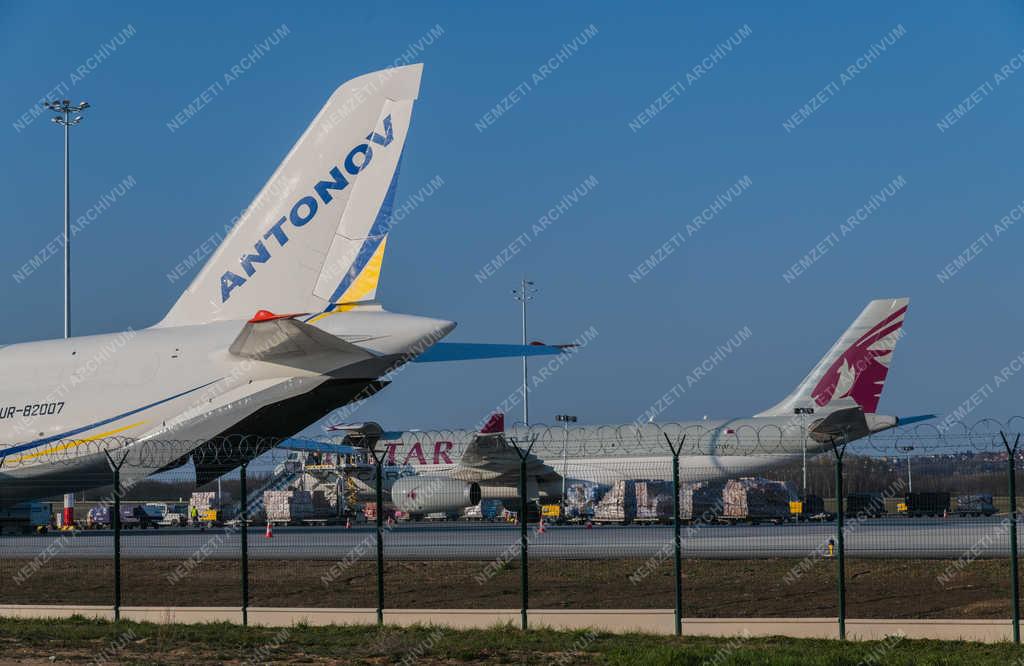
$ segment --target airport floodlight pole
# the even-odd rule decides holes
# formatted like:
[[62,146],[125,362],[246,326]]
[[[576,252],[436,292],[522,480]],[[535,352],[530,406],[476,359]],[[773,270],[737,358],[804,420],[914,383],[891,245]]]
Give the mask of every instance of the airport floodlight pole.
[[[88,102],[82,102],[72,107],[70,100],[48,101],[44,106],[57,114],[51,121],[64,128],[64,221],[63,234],[64,256],[64,339],[70,338],[71,297],[70,250],[70,172],[69,131],[71,127],[79,124],[82,119],[81,113],[90,106]],[[73,525],[74,493],[64,495],[64,507],[62,522],[64,526]]]
[[911,445],[906,445],[902,446],[897,446],[898,450],[906,454],[908,479],[908,493],[912,493],[912,484],[911,461],[911,453],[915,447]]
[[561,518],[565,521],[566,491],[567,463],[567,455],[568,433],[569,423],[577,423],[577,416],[560,414],[556,416],[556,421],[563,423],[564,429],[563,450],[562,454],[563,460],[561,497]]
[[82,113],[91,106],[85,101],[73,106],[70,100],[64,100],[47,102],[44,107],[58,114],[51,120],[64,128],[64,229],[63,233],[64,255],[64,338],[70,338],[71,292],[70,261],[70,152],[69,144],[70,128],[79,124],[83,118]]
[[[527,302],[532,299],[537,292],[533,282],[528,280],[524,277],[521,281],[519,288],[512,290],[513,297],[521,303],[522,323],[522,344],[524,348],[527,344]],[[522,357],[522,377],[523,399],[523,420],[525,425],[529,425],[528,391],[527,378],[527,357],[524,349]]]
[[794,408],[794,413],[800,417],[801,436],[802,444],[802,476],[801,501],[806,501],[807,491],[807,432],[805,428],[805,421],[804,416],[808,414],[813,414],[813,408],[803,407]]

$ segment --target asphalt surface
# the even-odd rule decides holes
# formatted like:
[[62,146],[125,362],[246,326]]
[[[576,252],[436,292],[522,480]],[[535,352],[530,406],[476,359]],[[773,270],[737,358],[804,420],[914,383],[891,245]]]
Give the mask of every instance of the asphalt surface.
[[[1007,558],[1009,543],[1009,519],[996,516],[988,518],[909,519],[891,518],[846,521],[846,552],[849,557],[890,558]],[[820,557],[827,553],[829,540],[836,535],[836,523],[793,523],[781,525],[706,525],[681,527],[684,557],[714,559],[789,558]],[[518,526],[501,523],[398,524],[385,530],[385,557],[392,559],[429,560],[486,560],[517,557],[520,534]],[[672,554],[673,527],[669,526],[548,526],[542,534],[529,525],[529,554],[533,558],[604,559],[666,557]],[[351,527],[297,527],[275,528],[272,539],[265,537],[263,528],[251,528],[247,534],[251,559],[312,559],[339,560],[374,559],[376,530],[371,524]],[[122,531],[122,557],[137,559],[236,559],[240,552],[240,532],[230,528],[163,528]],[[113,533],[109,530],[0,537],[0,559],[111,558],[113,553]]]

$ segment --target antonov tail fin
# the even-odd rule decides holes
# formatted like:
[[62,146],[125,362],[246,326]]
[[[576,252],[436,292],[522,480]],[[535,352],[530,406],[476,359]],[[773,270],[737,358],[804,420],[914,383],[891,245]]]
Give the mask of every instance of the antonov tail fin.
[[163,326],[194,324],[220,320],[246,320],[258,311],[318,313],[374,300],[390,224],[401,156],[409,128],[413,104],[418,95],[422,64],[377,71],[349,81],[335,91],[204,268],[161,322]]
[[756,416],[785,416],[801,410],[805,413],[819,413],[833,411],[839,408],[860,406],[864,413],[872,414],[876,411],[896,343],[902,336],[902,327],[909,302],[908,298],[872,300],[852,324],[813,369],[786,399]]

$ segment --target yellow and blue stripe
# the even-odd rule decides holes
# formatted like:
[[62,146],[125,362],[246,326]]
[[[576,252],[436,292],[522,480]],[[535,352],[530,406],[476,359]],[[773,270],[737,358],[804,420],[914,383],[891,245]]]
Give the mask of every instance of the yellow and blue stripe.
[[352,309],[353,304],[373,299],[380,279],[383,258],[386,248],[388,235],[393,222],[394,202],[402,160],[400,156],[391,180],[376,217],[352,265],[342,278],[330,299],[330,304],[323,312],[305,319],[308,323],[312,323],[332,314]]
[[[67,439],[142,412],[210,386],[221,379],[217,379],[207,383],[148,404],[93,423],[57,434],[0,450],[0,458],[30,450],[37,447]],[[141,421],[122,428],[69,442],[63,442],[58,446],[51,449],[51,451],[61,450],[116,434],[145,423]],[[40,455],[46,451],[35,453],[24,458]]]

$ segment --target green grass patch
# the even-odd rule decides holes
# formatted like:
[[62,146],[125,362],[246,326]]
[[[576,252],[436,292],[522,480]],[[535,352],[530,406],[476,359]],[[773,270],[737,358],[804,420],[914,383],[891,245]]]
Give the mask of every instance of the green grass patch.
[[287,663],[420,664],[618,664],[795,665],[892,664],[897,665],[962,664],[1024,664],[1024,648],[1007,643],[991,644],[913,640],[893,637],[884,641],[850,642],[780,638],[677,638],[666,636],[538,629],[524,633],[510,625],[481,630],[453,630],[434,626],[398,627],[342,626],[243,627],[226,623],[168,625],[130,622],[114,623],[77,617],[65,621],[0,619],[0,653],[7,659],[128,663],[202,664],[209,663]]

